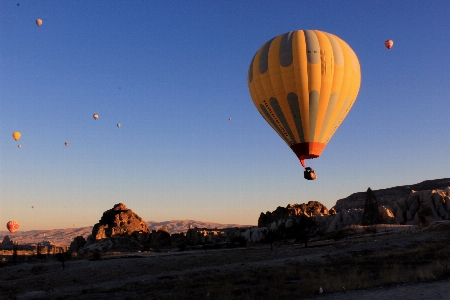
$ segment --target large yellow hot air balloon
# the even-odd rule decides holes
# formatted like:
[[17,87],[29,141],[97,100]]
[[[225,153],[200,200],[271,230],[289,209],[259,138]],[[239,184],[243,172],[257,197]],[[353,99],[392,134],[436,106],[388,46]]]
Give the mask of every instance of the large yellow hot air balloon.
[[19,132],[13,132],[12,137],[13,135],[13,137],[16,141],[20,139],[21,135],[21,133]]
[[41,19],[37,19],[36,22],[36,23],[39,28],[42,24],[42,20]]
[[326,145],[351,108],[358,94],[361,78],[359,61],[353,50],[342,40],[335,35],[317,30],[299,30],[279,35],[266,43],[256,52],[250,65],[248,73],[248,85],[251,97],[257,109],[263,117],[293,151],[304,165],[304,159],[316,158],[320,156]]

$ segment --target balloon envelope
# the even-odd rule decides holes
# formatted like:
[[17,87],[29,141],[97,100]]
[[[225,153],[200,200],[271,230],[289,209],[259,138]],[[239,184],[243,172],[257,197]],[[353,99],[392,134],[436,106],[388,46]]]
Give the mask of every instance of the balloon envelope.
[[16,221],[9,221],[6,225],[7,229],[9,230],[11,234],[15,234],[14,233],[19,227],[19,223]]
[[97,115],[99,114],[93,114],[93,118],[96,120],[97,120],[99,116]]
[[69,142],[65,142],[65,146],[68,146],[69,144]]
[[121,126],[120,122],[119,124],[118,122],[117,127],[120,128]]
[[385,43],[385,47],[390,50],[392,47],[394,43],[393,40],[386,40]]
[[249,91],[255,106],[262,116],[300,159],[307,159],[319,157],[326,145],[349,111],[356,99],[359,90],[361,77],[359,61],[353,50],[340,38],[332,34],[316,30],[299,30],[279,35],[266,43],[257,51],[251,62],[248,73],[248,83]]
[[38,27],[42,25],[42,20],[41,19],[37,19],[36,22],[36,23]]
[[20,132],[13,132],[12,137],[13,135],[13,138],[17,141],[19,138],[20,140],[21,134]]

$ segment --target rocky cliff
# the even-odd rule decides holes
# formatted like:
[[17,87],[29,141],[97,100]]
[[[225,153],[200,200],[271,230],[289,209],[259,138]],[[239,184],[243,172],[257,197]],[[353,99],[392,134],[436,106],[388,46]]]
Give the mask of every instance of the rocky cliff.
[[328,215],[329,213],[328,209],[321,203],[317,201],[309,201],[306,205],[305,203],[299,204],[288,204],[285,208],[280,206],[272,212],[267,211],[266,213],[261,212],[260,216],[258,220],[258,227],[263,227],[268,225],[281,219],[285,219],[294,218],[301,215],[305,215],[311,217],[317,215]]
[[[374,190],[374,194],[379,205],[388,205],[394,202],[407,199],[412,191],[437,190],[444,190],[450,186],[450,178],[445,178],[441,179],[429,180],[411,185],[397,186],[384,189]],[[356,192],[345,198],[338,200],[333,208],[338,212],[342,210],[357,209],[363,209],[365,204],[366,192]]]
[[87,252],[95,250],[123,250],[127,249],[140,250],[147,244],[151,237],[149,229],[145,221],[130,209],[127,208],[124,203],[114,204],[114,207],[104,212],[98,223],[94,225],[91,235],[87,238],[87,242],[81,247],[79,247],[80,241],[74,240],[71,245],[76,251]]
[[102,216],[98,223],[94,225],[92,232],[92,236],[97,240],[117,236],[129,236],[135,233],[150,233],[149,229],[145,221],[131,210],[126,207],[124,203],[120,203],[115,205],[112,209],[105,211]]
[[[329,232],[342,229],[352,225],[366,225],[387,224],[408,225],[426,227],[441,221],[450,220],[450,179],[428,180],[417,184],[372,191],[369,187],[366,192],[356,193],[338,201],[337,205],[328,211],[320,202],[311,201],[306,204],[290,204],[285,208],[280,206],[272,212],[261,213],[257,224],[261,229],[278,230],[291,227],[299,224],[300,217],[305,216],[313,219],[322,233]],[[249,241],[255,241],[259,238],[251,230],[247,233]]]

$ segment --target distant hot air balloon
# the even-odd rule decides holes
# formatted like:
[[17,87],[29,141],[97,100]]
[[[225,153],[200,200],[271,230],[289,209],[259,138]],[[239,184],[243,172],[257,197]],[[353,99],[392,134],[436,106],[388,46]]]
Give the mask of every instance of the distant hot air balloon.
[[16,141],[20,139],[21,135],[21,133],[19,132],[13,132],[12,137],[13,135],[13,137]]
[[41,19],[37,19],[36,22],[36,23],[39,28],[42,24],[43,23]]
[[231,121],[232,119],[233,118],[228,118],[228,121]]
[[[286,143],[296,155],[304,167],[304,160],[319,157],[330,139],[349,111],[356,99],[360,86],[361,76],[358,58],[348,44],[338,37],[332,34],[317,30],[299,30],[279,35],[266,43],[257,51],[251,62],[248,73],[248,85],[250,94],[254,104],[261,115]],[[314,179],[315,175],[312,169],[308,168],[305,172],[305,179]]]
[[99,116],[97,115],[99,114],[93,114],[93,118],[96,120],[97,120]]
[[69,144],[69,142],[65,142],[65,143],[66,148]]
[[34,209],[34,206],[30,207],[33,209]]
[[119,124],[118,122],[117,127],[120,128],[121,126],[120,122]]
[[16,221],[9,221],[6,225],[7,229],[9,230],[12,235],[14,235],[14,233],[19,227],[19,223]]
[[393,40],[386,40],[385,43],[385,47],[389,50],[391,49],[394,43]]
[[22,145],[19,144],[18,147],[19,149],[22,148]]

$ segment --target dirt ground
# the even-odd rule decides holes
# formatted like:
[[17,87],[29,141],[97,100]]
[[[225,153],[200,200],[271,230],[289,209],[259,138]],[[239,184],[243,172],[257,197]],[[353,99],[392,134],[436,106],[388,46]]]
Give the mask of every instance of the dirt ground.
[[[449,241],[449,229],[431,230],[349,238],[338,241],[329,240],[324,242],[312,243],[306,248],[299,244],[275,245],[272,252],[269,245],[250,245],[244,248],[156,252],[103,255],[101,260],[77,259],[66,261],[64,271],[61,263],[53,259],[37,262],[20,262],[16,265],[8,265],[0,269],[0,299],[183,299],[259,299],[255,296],[232,293],[238,290],[255,289],[254,280],[244,275],[257,276],[258,272],[274,272],[293,265],[312,265],[325,262],[330,259],[347,259],[357,253],[370,252],[377,253],[406,250],[418,244]],[[319,295],[319,286],[312,288],[317,289],[317,294],[306,299],[445,299],[450,289],[450,278],[432,282],[405,282],[394,285],[352,290],[346,286],[339,292],[329,293],[326,289]],[[215,280],[215,278],[232,278],[238,276],[244,276],[238,286],[234,286],[228,281]],[[283,290],[291,281],[272,288]],[[299,294],[287,299],[305,299],[305,295]],[[272,293],[264,299],[278,299]],[[262,281],[260,285],[271,284]]]

